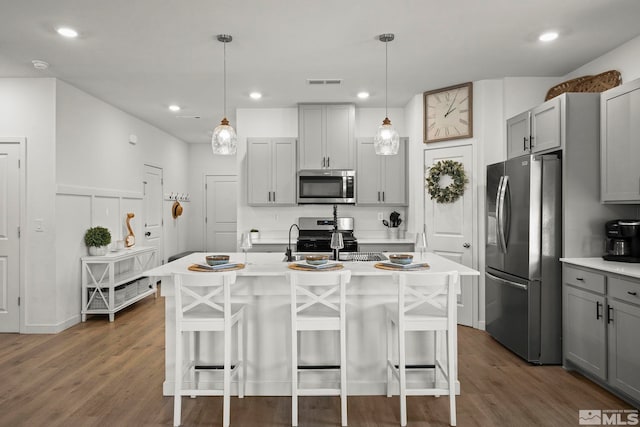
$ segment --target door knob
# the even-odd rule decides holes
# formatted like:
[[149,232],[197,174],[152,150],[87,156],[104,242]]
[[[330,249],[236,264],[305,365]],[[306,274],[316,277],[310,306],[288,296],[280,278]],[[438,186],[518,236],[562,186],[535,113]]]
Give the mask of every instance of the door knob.
[[151,236],[151,232],[147,231],[145,234],[146,237],[150,237]]
[[470,248],[471,244],[470,246],[470,243],[464,243],[463,246],[465,248]]

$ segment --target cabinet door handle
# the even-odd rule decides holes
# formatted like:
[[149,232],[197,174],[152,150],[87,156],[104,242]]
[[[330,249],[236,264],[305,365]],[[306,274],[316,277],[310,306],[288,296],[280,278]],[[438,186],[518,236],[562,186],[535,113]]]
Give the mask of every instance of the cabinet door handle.
[[276,194],[274,190],[273,195],[273,202],[276,202]]
[[327,167],[330,167],[330,157],[327,157]]
[[527,148],[527,137],[525,137],[527,136],[523,137],[523,149],[526,150]]
[[613,307],[612,307],[609,305],[608,304],[607,311],[607,322],[608,324],[613,322],[614,319],[613,318],[612,313]]
[[602,317],[602,315],[600,309],[602,305],[600,302],[596,302],[596,319],[601,319]]
[[634,292],[630,291],[627,291],[628,294],[633,296],[637,296],[637,292],[633,291]]
[[577,277],[576,280],[579,281],[584,282],[584,278],[580,277]]
[[268,200],[270,203],[271,199],[271,193],[269,190],[268,195]]
[[385,202],[385,193],[383,190],[382,195],[382,201]]

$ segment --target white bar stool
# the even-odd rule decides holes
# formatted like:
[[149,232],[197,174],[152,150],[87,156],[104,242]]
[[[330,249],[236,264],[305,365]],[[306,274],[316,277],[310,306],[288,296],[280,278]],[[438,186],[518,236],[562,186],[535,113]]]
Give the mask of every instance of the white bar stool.
[[[223,426],[228,427],[230,423],[230,389],[232,377],[237,377],[238,385],[238,397],[243,398],[246,375],[245,371],[243,337],[244,304],[231,304],[231,287],[236,281],[236,272],[174,273],[176,313],[174,416],[174,426],[179,426],[181,422],[181,396],[223,396]],[[205,366],[197,360],[195,348],[201,331],[211,331],[223,332],[224,357],[223,366]],[[223,369],[223,389],[200,389],[198,370]],[[190,377],[185,385],[184,370],[184,333],[192,333],[187,371]],[[231,361],[232,327],[237,324],[237,360]]]
[[[398,287],[398,303],[386,305],[387,329],[387,396],[391,397],[391,383],[394,376],[399,384],[401,426],[407,426],[406,395],[449,395],[450,407],[450,425],[456,426],[456,412],[455,399],[457,375],[455,366],[457,351],[457,304],[456,293],[459,286],[459,275],[456,271],[444,273],[416,272],[395,273],[393,277]],[[434,365],[415,365],[407,366],[405,333],[410,331],[434,331]],[[434,371],[432,387],[407,389],[406,373],[409,369]],[[446,369],[438,358],[440,350],[438,346],[440,334],[446,334]],[[398,343],[398,363],[393,360],[393,326],[397,327]],[[442,387],[437,374],[441,374],[447,386]]]
[[[348,270],[336,272],[288,272],[287,276],[291,290],[291,353],[292,389],[292,426],[298,426],[298,396],[334,396],[339,395],[341,399],[341,426],[347,426],[346,333],[346,286],[350,279],[352,273]],[[298,366],[298,335],[299,331],[339,331],[340,351],[340,366]],[[340,376],[340,388],[300,388],[298,377],[299,371],[304,369],[325,370],[339,370]],[[337,293],[340,299],[336,305],[335,299]]]

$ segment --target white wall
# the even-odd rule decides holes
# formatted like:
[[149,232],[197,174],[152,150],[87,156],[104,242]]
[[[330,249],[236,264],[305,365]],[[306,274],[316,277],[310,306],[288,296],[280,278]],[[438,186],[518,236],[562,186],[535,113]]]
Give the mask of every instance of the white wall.
[[[252,228],[261,230],[261,237],[286,237],[291,224],[297,223],[299,216],[332,216],[332,205],[311,205],[287,207],[256,207],[247,205],[246,160],[246,139],[253,137],[298,137],[298,108],[254,109],[240,109],[236,111],[238,139],[238,150],[237,154],[239,191],[238,200],[238,233],[245,232]],[[342,206],[337,209],[340,216],[354,216],[357,237],[370,237],[385,236],[386,230],[376,216],[380,211],[386,219],[394,209],[398,211],[406,223],[407,211],[404,207],[387,208]],[[381,108],[356,108],[356,120],[355,137],[373,137],[385,116],[385,110]],[[401,136],[406,136],[404,125],[404,110],[398,108],[389,110],[389,117]]]
[[[189,192],[187,173],[189,161],[189,148],[186,143],[62,81],[57,81],[56,140],[57,200],[56,210],[57,224],[56,254],[57,261],[56,288],[58,292],[58,321],[67,326],[79,321],[80,299],[80,273],[78,258],[88,253],[83,241],[84,233],[89,226],[103,225],[111,230],[113,240],[122,240],[126,235],[125,221],[127,211],[136,214],[131,223],[139,245],[143,240],[143,225],[145,216],[143,198],[144,164],[163,168],[164,194]],[[194,216],[185,202],[185,213],[175,221],[171,216],[172,201],[165,199],[163,203],[164,236],[163,251],[157,258],[163,259],[184,249],[188,238],[186,222]],[[129,144],[130,134],[137,135],[137,144]]]
[[640,78],[640,37],[636,37],[628,42],[592,61],[567,74],[562,80],[566,80],[580,76],[587,75],[595,75],[610,70],[618,70],[621,74],[623,83],[625,83]]
[[[23,311],[23,325],[27,330],[38,331],[58,323],[55,303],[56,297],[56,287],[51,283],[56,275],[55,250],[56,231],[55,224],[55,123],[55,103],[56,85],[54,79],[6,78],[0,80],[0,136],[26,137],[26,198],[27,212],[23,214],[25,227],[22,231],[21,244],[25,246],[25,270],[21,272]],[[36,219],[43,219],[44,232],[34,232],[34,223]]]
[[[63,82],[52,79],[0,79],[0,135],[27,137],[27,179],[26,198],[28,207],[22,243],[26,246],[23,298],[23,332],[57,332],[80,320],[80,274],[79,257],[87,254],[83,239],[85,229],[94,225],[106,225],[111,229],[114,239],[124,236],[124,213],[131,211],[139,213],[134,221],[136,235],[141,236],[143,215],[142,208],[142,186],[144,163],[163,167],[165,192],[189,192],[187,175],[189,152],[187,144],[122,111]],[[171,202],[165,200],[163,215],[165,219],[165,253],[176,252],[186,247],[188,235],[170,215]],[[33,225],[36,219],[43,221],[44,232],[34,232]],[[130,134],[138,135],[138,145],[132,145],[127,142]],[[190,216],[188,212],[181,217],[187,222]]]

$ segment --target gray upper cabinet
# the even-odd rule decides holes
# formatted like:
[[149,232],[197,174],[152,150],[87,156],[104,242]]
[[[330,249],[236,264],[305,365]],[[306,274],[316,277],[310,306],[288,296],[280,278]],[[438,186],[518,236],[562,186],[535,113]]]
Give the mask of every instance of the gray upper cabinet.
[[248,204],[255,206],[296,205],[296,138],[247,138],[247,186]]
[[351,104],[299,104],[299,146],[298,169],[355,169],[355,106]]
[[640,169],[637,164],[640,159],[640,79],[601,93],[601,198],[602,202],[619,203],[640,203]]
[[529,153],[529,142],[531,131],[530,123],[531,113],[530,111],[526,111],[507,120],[507,148],[508,158],[518,157]]
[[406,172],[407,158],[406,158],[408,138],[401,138],[399,151],[397,155],[385,156],[376,155],[372,138],[365,138],[357,140],[357,205],[406,205],[407,201],[406,192],[406,182],[407,176]]
[[530,153],[541,153],[558,149],[562,147],[561,130],[561,108],[566,99],[566,95],[560,95],[530,110],[517,115],[507,120],[507,155],[509,159]]

